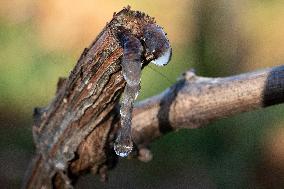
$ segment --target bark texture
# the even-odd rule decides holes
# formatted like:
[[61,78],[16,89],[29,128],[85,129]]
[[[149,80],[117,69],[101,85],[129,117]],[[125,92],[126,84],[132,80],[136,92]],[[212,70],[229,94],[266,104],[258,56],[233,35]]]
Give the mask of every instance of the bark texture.
[[[123,47],[118,37],[124,32],[129,33],[139,39],[142,38],[143,31],[143,27],[148,24],[155,24],[154,19],[138,11],[132,11],[127,7],[115,15],[110,23],[106,26],[89,48],[85,49],[68,79],[59,78],[57,93],[54,99],[48,107],[44,108],[35,108],[34,115],[33,135],[37,151],[33,161],[28,171],[23,188],[69,188],[79,175],[86,172],[100,173],[103,178],[108,167],[113,167],[117,159],[113,151],[113,142],[118,126],[114,124],[119,120],[117,108],[118,102],[125,85],[125,81],[121,73],[121,61],[123,53]],[[142,57],[143,66],[150,62],[153,58],[146,55]]]
[[[130,30],[136,37],[140,38],[142,34],[142,27],[150,23],[154,23],[153,19],[140,12],[132,11],[126,8],[114,16],[110,23],[106,26],[93,43],[85,50],[67,79],[59,79],[58,88],[55,98],[47,108],[35,108],[33,131],[37,152],[27,172],[23,188],[69,188],[79,176],[87,172],[99,173],[104,179],[108,169],[114,167],[117,161],[117,157],[113,150],[113,142],[119,126],[118,102],[125,85],[121,72],[121,59],[123,50],[117,36],[121,26]],[[152,158],[147,146],[152,141],[166,133],[181,128],[197,128],[215,120],[242,112],[251,111],[255,109],[281,103],[284,101],[284,66],[254,72],[225,78],[209,78],[199,77],[190,71],[186,72],[178,82],[162,93],[137,104],[134,109],[132,135],[137,148],[136,155],[143,161],[148,161]],[[143,66],[150,62],[152,58],[145,55],[143,59]]]
[[196,76],[192,71],[187,71],[178,82],[160,94],[138,103],[134,109],[133,122],[133,137],[135,142],[139,148],[144,148],[155,139],[170,131],[176,130],[182,128],[187,128],[191,129],[201,127],[213,121],[240,113],[266,107],[284,102],[284,66],[279,66],[258,71],[239,75],[222,78],[208,78]]

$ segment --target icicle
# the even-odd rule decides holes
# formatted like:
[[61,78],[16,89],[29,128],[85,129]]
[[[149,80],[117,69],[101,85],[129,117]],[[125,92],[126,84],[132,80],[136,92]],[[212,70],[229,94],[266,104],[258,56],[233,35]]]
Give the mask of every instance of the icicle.
[[122,63],[122,73],[126,81],[126,85],[121,104],[120,112],[121,118],[121,127],[114,145],[114,149],[117,155],[122,156],[120,157],[125,157],[131,152],[133,147],[133,143],[131,137],[131,125],[133,105],[135,100],[137,97],[140,89],[141,71],[141,58],[143,49],[141,44],[139,40],[132,36],[124,36],[124,51]]
[[143,37],[141,38],[144,42],[145,46],[145,50],[143,47],[139,39],[138,39],[126,30],[118,34],[121,41],[124,49],[122,63],[122,73],[126,82],[125,90],[123,96],[121,104],[120,112],[121,118],[121,127],[119,131],[114,145],[114,149],[117,155],[122,157],[126,157],[132,151],[133,145],[131,134],[131,128],[132,114],[134,102],[137,97],[139,93],[140,88],[141,72],[141,63],[142,51],[150,56],[154,57],[153,63],[160,66],[165,65],[169,62],[172,52],[168,39],[167,40],[166,35],[160,27],[154,24],[150,24],[145,26],[143,30]]

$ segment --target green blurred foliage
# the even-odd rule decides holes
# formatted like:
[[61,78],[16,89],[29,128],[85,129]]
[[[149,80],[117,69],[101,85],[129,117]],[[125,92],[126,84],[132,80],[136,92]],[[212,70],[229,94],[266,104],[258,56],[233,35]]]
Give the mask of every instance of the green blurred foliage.
[[28,22],[16,25],[10,25],[6,23],[0,23],[0,44],[1,42],[0,51],[0,81],[1,85],[0,98],[2,102],[1,104],[1,108],[10,107],[17,107],[17,112],[22,113],[26,116],[30,115],[32,109],[34,104],[45,105],[49,102],[55,90],[57,79],[57,77],[61,75],[66,76],[71,69],[75,62],[74,58],[61,52],[47,52],[40,48],[32,24]]

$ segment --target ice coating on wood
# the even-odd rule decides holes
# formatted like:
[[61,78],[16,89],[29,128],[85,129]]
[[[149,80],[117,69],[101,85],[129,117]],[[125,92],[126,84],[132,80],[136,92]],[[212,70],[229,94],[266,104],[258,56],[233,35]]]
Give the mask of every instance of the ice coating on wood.
[[151,62],[159,66],[163,66],[167,64],[171,60],[172,50],[169,42],[164,31],[163,31],[161,27],[160,27],[155,24],[149,24],[144,27],[144,35],[143,39],[145,43],[146,49],[146,53],[151,54],[154,56],[154,60]]
[[171,57],[171,52],[172,54],[171,48],[168,48],[164,54],[160,57],[152,61],[152,63],[156,64],[154,65],[162,66],[166,65],[169,61]]
[[142,45],[138,39],[133,36],[129,34],[129,35],[124,36],[124,49],[122,63],[122,73],[128,85],[133,86],[135,86],[140,85],[141,73],[141,57],[143,49]]
[[131,137],[131,125],[133,105],[135,100],[137,97],[140,89],[141,69],[141,57],[143,49],[141,44],[139,40],[133,36],[129,35],[130,36],[124,36],[124,52],[122,62],[122,73],[126,82],[125,90],[123,96],[121,104],[120,112],[121,118],[121,127],[114,145],[114,149],[117,155],[122,156],[120,157],[125,157],[132,151],[133,145]]
[[126,81],[125,89],[121,103],[120,113],[121,117],[121,127],[119,131],[114,145],[114,149],[117,155],[122,157],[126,157],[131,152],[133,147],[133,143],[131,137],[131,128],[132,114],[134,102],[138,95],[140,88],[141,73],[142,57],[142,52],[145,57],[152,57],[147,60],[152,60],[153,63],[160,66],[166,65],[169,61],[171,57],[172,51],[168,40],[162,28],[154,24],[147,24],[143,29],[143,36],[139,39],[136,37],[129,31],[124,28],[120,28],[120,33],[118,33],[118,37],[124,49],[123,53],[122,64],[121,62],[123,76]]

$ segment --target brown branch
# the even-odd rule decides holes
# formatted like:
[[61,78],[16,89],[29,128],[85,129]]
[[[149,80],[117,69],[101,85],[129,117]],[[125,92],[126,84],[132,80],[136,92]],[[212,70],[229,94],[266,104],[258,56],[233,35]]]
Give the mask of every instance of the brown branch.
[[[139,12],[131,11],[127,8],[116,14],[112,20],[104,29],[91,46],[85,50],[68,79],[60,79],[56,96],[52,103],[47,108],[35,109],[33,132],[37,151],[25,178],[24,188],[67,188],[70,180],[73,184],[81,174],[91,171],[95,174],[99,173],[105,179],[107,169],[113,167],[118,160],[113,150],[113,143],[119,124],[119,118],[116,106],[125,83],[120,71],[121,69],[120,63],[123,50],[116,35],[120,26],[127,28],[137,37],[141,37],[143,26],[155,20]],[[167,132],[181,128],[196,128],[220,118],[283,102],[284,92],[284,66],[256,72],[225,78],[206,78],[195,76],[190,70],[174,85],[161,94],[139,103],[134,110],[133,125],[133,138],[139,150],[140,159],[147,161],[151,156],[145,148],[152,141]],[[145,66],[151,59],[145,56],[144,61]]]
[[284,102],[284,66],[280,66],[259,71],[223,78],[206,78],[197,76],[191,71],[186,72],[178,82],[159,95],[153,97],[139,103],[134,110],[133,125],[133,137],[139,148],[144,148],[155,139],[170,131],[182,128],[198,128],[218,119],[231,116],[243,112],[251,111],[260,108]]
[[[119,117],[115,107],[118,103],[121,94],[125,85],[125,81],[121,73],[121,61],[123,50],[119,37],[124,32],[141,40],[143,33],[143,29],[146,25],[155,23],[154,19],[138,11],[132,11],[127,7],[115,15],[110,23],[106,26],[89,48],[85,49],[72,72],[70,74],[69,78],[59,80],[57,93],[54,99],[48,107],[44,108],[36,108],[34,114],[34,120],[33,133],[36,146],[37,152],[31,165],[27,172],[24,182],[23,188],[66,188],[71,186],[79,175],[85,172],[91,171],[95,173],[100,173],[104,178],[106,168],[114,166],[117,158],[113,151],[112,142],[118,126],[113,123],[118,121]],[[144,66],[154,59],[145,54],[142,61]]]

